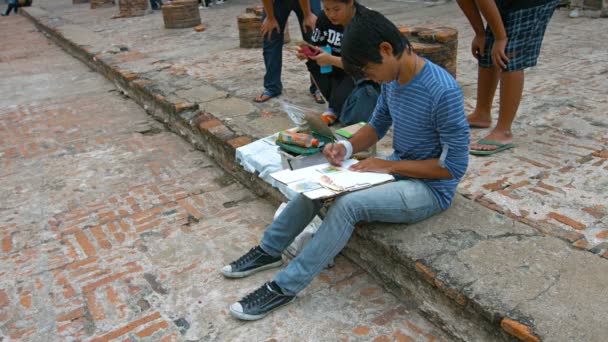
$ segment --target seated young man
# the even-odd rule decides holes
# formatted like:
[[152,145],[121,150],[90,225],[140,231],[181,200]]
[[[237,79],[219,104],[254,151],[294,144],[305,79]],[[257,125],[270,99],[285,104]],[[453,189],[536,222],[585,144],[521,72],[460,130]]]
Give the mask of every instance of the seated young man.
[[[370,123],[362,128],[350,140],[327,145],[323,152],[332,164],[339,165],[354,153],[366,149],[383,137],[392,124],[394,128],[393,153],[387,160],[370,158],[356,164],[351,168],[357,171],[367,171],[393,174],[397,181],[340,196],[331,205],[323,222],[314,236],[297,256],[274,279],[230,306],[230,313],[239,319],[250,320],[260,319],[273,310],[292,301],[328,264],[345,247],[358,221],[377,221],[408,224],[420,221],[443,211],[451,205],[458,183],[465,173],[468,163],[469,127],[464,114],[463,97],[458,84],[444,69],[415,54],[409,43],[389,20],[377,12],[370,10],[354,18],[346,30],[342,47],[342,59],[346,71],[384,84]],[[226,277],[239,278],[282,264],[281,253],[307,225],[321,209],[323,202],[299,196],[292,200],[266,230],[260,244],[232,263],[223,267],[221,271]]]

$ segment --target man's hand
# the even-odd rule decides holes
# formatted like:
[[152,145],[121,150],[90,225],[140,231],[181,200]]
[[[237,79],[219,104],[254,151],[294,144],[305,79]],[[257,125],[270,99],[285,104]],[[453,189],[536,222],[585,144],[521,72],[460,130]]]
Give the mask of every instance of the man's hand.
[[332,143],[325,146],[323,150],[323,153],[329,162],[333,165],[340,166],[342,163],[346,154],[346,148],[344,145],[336,143]]
[[279,34],[280,32],[280,28],[278,23],[274,17],[267,16],[264,20],[261,27],[261,32],[262,36],[266,38],[268,40],[270,40],[272,33],[276,30]]
[[303,19],[302,26],[303,24],[303,30],[305,33],[309,31],[307,30],[310,29],[310,31],[313,31],[316,25],[317,17],[316,15],[311,12],[310,14],[306,15]]
[[509,58],[506,56],[505,51],[508,39],[504,38],[505,39],[498,39],[494,42],[492,50],[492,60],[494,64],[500,67],[500,69],[505,69],[508,62],[509,62]]
[[313,48],[320,52],[316,56],[312,56],[308,58],[315,61],[319,66],[324,67],[322,66],[332,65],[332,60],[333,62],[334,57],[326,52],[322,49],[318,47]]
[[353,171],[366,172],[387,173],[391,173],[391,167],[394,162],[376,158],[368,158],[357,163],[348,168]]
[[485,38],[486,40],[485,33],[483,34],[478,34],[473,38],[471,46],[471,51],[474,57],[478,59],[485,54]]

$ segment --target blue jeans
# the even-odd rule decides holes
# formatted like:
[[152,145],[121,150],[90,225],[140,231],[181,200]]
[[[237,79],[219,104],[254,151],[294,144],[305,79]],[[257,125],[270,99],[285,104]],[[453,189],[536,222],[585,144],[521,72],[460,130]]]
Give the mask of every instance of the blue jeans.
[[[281,94],[282,90],[281,74],[282,68],[282,51],[284,36],[284,31],[288,17],[293,10],[296,13],[304,39],[310,43],[311,30],[309,29],[307,33],[303,33],[303,12],[300,7],[298,0],[275,0],[273,3],[274,15],[280,28],[280,33],[276,31],[272,32],[270,39],[264,37],[263,46],[263,54],[266,71],[264,78],[264,88],[275,96]],[[310,0],[310,5],[312,13],[319,14],[321,10],[320,0]],[[266,16],[266,13],[263,13],[263,20]]]
[[[279,273],[273,279],[286,293],[295,295],[306,287],[346,245],[354,229],[354,225],[360,221],[375,221],[410,224],[427,218],[441,211],[440,205],[432,191],[422,180],[405,179],[350,193],[337,198],[330,207],[327,214],[317,232],[300,253]],[[265,231],[260,245],[264,251],[273,256],[279,256],[318,213],[325,202],[318,200],[311,200],[301,194],[293,199]]]

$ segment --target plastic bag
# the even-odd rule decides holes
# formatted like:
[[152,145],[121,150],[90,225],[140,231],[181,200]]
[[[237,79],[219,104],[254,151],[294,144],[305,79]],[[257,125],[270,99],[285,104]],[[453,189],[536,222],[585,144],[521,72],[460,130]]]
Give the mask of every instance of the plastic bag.
[[282,109],[294,123],[296,125],[302,129],[305,129],[307,125],[305,118],[305,113],[310,112],[314,112],[315,110],[311,108],[307,108],[281,101]]
[[[313,219],[306,227],[294,240],[287,248],[285,252],[290,258],[294,258],[303,250],[305,246],[312,238],[321,225],[322,221],[319,216],[315,216]],[[285,207],[286,207],[287,203],[282,203],[274,214],[275,220]],[[333,259],[329,264],[328,267],[333,267],[335,263]]]

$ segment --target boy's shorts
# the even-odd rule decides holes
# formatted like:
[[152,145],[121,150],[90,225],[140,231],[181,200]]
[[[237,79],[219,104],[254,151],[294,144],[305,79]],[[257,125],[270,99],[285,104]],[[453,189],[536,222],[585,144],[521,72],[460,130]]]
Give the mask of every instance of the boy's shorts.
[[[501,13],[508,40],[505,53],[509,59],[507,66],[503,71],[513,71],[522,70],[536,65],[545,31],[549,21],[559,1],[560,0],[551,0],[548,3],[530,8]],[[491,52],[495,39],[493,34],[488,24],[485,31],[486,38],[485,47],[485,54],[479,58],[479,66],[486,68],[492,67]],[[499,6],[501,1],[496,1]]]

